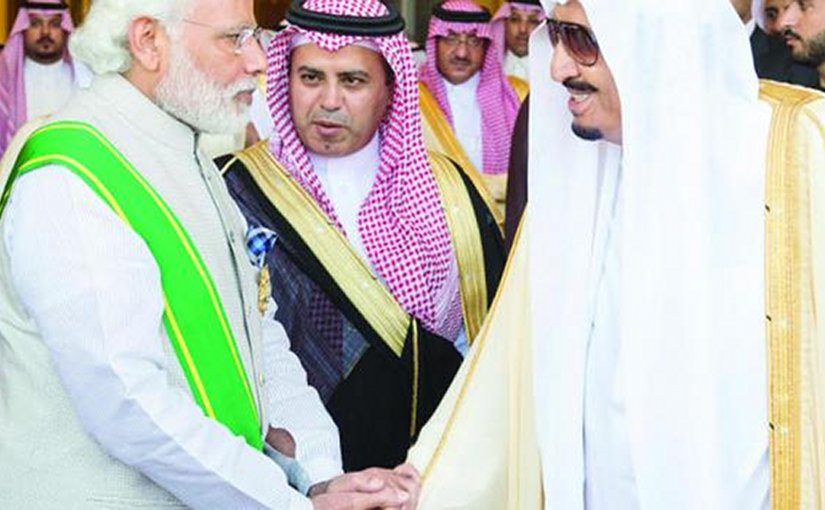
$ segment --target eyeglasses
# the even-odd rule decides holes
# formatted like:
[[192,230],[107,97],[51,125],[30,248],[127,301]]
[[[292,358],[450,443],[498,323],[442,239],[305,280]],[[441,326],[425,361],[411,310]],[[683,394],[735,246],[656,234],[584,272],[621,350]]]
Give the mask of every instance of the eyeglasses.
[[592,32],[586,27],[577,23],[564,22],[553,19],[548,19],[547,26],[551,43],[554,47],[558,45],[560,41],[562,42],[572,58],[579,64],[589,67],[595,65],[599,58],[600,54],[599,46]]
[[475,35],[468,35],[450,34],[450,35],[439,37],[439,40],[451,48],[457,47],[461,44],[465,44],[471,48],[478,48],[484,43],[484,39]]
[[[260,46],[262,46],[261,36],[263,29],[257,25],[253,27],[245,27],[237,29],[232,29],[221,34],[221,37],[230,41],[233,46],[233,54],[240,55],[247,43],[253,40]],[[183,19],[184,22],[197,26],[214,29],[222,32],[223,29],[207,24],[202,23],[187,19]]]

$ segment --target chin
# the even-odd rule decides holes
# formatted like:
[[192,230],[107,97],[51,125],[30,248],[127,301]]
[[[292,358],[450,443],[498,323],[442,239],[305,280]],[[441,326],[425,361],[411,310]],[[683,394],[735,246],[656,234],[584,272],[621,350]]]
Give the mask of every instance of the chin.
[[577,137],[589,141],[596,141],[601,140],[605,137],[603,133],[600,129],[593,127],[580,125],[575,123],[570,126],[572,131]]

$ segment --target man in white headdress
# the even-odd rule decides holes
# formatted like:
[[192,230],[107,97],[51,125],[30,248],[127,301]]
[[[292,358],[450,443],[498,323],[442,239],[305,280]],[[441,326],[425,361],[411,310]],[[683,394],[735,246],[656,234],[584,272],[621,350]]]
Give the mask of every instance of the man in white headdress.
[[[530,141],[530,218],[557,218],[552,228],[528,228],[535,256],[529,261],[537,280],[531,290],[537,310],[544,310],[543,321],[534,320],[536,367],[537,424],[547,500],[563,508],[761,508],[767,504],[769,473],[764,309],[763,152],[751,150],[766,143],[770,111],[758,103],[758,85],[740,21],[725,1],[670,3],[639,0],[621,3],[573,0],[555,5],[548,22],[552,52],[550,67],[553,82],[533,87],[533,108],[558,121]],[[675,83],[677,75],[692,77]]]
[[414,505],[417,475],[408,467],[343,475],[337,429],[310,385],[281,325],[273,319],[276,303],[264,297],[259,315],[254,271],[243,247],[245,225],[214,165],[196,148],[200,133],[230,131],[246,125],[248,104],[265,65],[251,0],[97,0],[72,41],[73,52],[97,73],[91,88],[80,92],[46,124],[29,135],[15,162],[21,133],[3,161],[14,164],[10,174],[3,169],[4,190],[0,202],[0,396],[0,493],[7,508],[107,508],[298,509],[403,507]]
[[[767,508],[815,508],[823,504],[823,401],[819,392],[825,383],[825,339],[817,325],[825,283],[816,268],[823,263],[823,183],[825,98],[812,90],[756,81],[742,24],[726,2],[687,2],[572,0],[549,7],[550,19],[532,38],[531,61],[534,70],[550,68],[552,75],[533,73],[530,127],[530,197],[521,236],[477,350],[467,363],[410,455],[425,478],[421,508],[437,508],[455,477],[480,463],[479,448],[494,465],[497,458],[507,468],[473,473],[480,478],[501,480],[496,488],[468,485],[468,491],[450,501],[455,508],[538,508],[539,487],[528,478],[541,467],[545,508]],[[479,427],[489,416],[508,415],[508,423]],[[532,366],[533,378],[524,379],[525,366]],[[525,392],[536,397],[529,403],[518,397]],[[530,288],[528,304],[519,288]]]

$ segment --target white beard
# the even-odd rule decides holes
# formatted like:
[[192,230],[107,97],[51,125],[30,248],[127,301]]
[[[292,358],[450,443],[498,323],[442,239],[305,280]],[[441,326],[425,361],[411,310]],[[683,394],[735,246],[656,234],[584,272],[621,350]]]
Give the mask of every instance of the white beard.
[[249,120],[249,106],[235,99],[236,94],[243,91],[254,91],[258,84],[255,77],[244,77],[228,85],[218,84],[207,74],[196,67],[185,48],[180,44],[172,46],[168,71],[156,88],[156,100],[159,106],[168,113],[201,132],[217,134],[235,134],[244,130]]

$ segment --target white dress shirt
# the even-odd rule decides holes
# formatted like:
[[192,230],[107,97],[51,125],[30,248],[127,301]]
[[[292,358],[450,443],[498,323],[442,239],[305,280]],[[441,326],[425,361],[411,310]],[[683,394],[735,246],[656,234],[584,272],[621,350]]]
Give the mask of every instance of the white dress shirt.
[[[269,508],[312,509],[311,501],[287,485],[287,477],[274,461],[249,446],[220,423],[206,417],[188,393],[169,385],[164,342],[168,342],[162,324],[163,302],[158,265],[141,238],[74,174],[60,167],[45,168],[19,178],[4,215],[3,246],[9,257],[13,280],[25,308],[36,321],[56,369],[84,428],[114,457],[135,468],[193,508]],[[319,482],[342,472],[336,430],[314,390],[307,385],[304,370],[290,350],[283,328],[271,319],[275,303],[270,303],[263,329],[266,389],[270,424],[288,429],[296,439],[298,460],[302,465],[301,479]]]
[[65,104],[71,96],[75,88],[75,83],[72,73],[72,68],[65,63],[63,59],[51,64],[42,64],[28,58],[24,58],[24,79],[27,114],[28,119],[54,113]]
[[480,71],[464,82],[456,85],[444,79],[444,82],[453,122],[453,129],[458,139],[470,160],[479,172],[483,167],[482,124],[481,110],[477,98],[477,90],[480,80]]
[[618,194],[618,179],[616,175],[606,175],[601,190],[600,205],[593,246],[593,269],[595,277],[591,289],[592,315],[591,332],[588,344],[584,393],[585,503],[587,510],[632,510],[639,507],[635,478],[630,451],[622,370],[622,351],[618,333],[621,299],[618,293],[621,260],[617,217],[619,213]]

